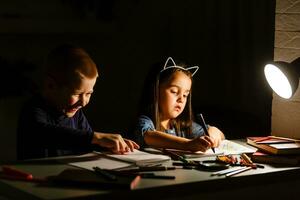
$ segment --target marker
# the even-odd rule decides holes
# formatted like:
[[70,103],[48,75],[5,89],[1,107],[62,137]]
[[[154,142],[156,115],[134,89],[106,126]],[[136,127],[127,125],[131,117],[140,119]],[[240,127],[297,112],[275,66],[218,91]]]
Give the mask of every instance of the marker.
[[153,173],[143,173],[139,175],[143,178],[159,179],[173,179],[177,178],[175,176],[165,175],[157,175]]
[[[206,125],[205,121],[202,114],[200,112],[200,120],[203,126],[203,127],[205,134],[205,135],[209,136],[209,135]],[[215,151],[214,147],[211,147],[211,148],[213,152],[214,154],[215,152]]]
[[97,174],[98,174],[109,180],[115,181],[117,180],[117,176],[116,176],[113,174],[109,173],[109,172],[102,169],[98,167],[93,167],[93,168],[96,173]]
[[154,171],[161,171],[174,170],[177,168],[173,166],[169,167],[163,166],[152,166],[150,167],[141,167],[133,169],[123,170],[119,170],[122,172],[139,172]]

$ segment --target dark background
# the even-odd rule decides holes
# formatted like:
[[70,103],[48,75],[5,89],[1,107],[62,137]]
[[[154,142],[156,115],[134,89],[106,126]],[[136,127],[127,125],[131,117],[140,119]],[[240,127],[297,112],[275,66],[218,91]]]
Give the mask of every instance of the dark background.
[[62,43],[74,43],[86,49],[98,65],[100,74],[92,100],[86,109],[86,114],[95,130],[106,132],[117,132],[126,133],[134,123],[144,79],[151,65],[157,62],[164,62],[168,56],[184,61],[190,65],[199,65],[200,69],[194,77],[193,94],[193,105],[195,113],[203,112],[207,123],[219,127],[229,139],[239,138],[249,135],[262,135],[270,133],[271,108],[272,94],[263,76],[263,67],[265,62],[273,59],[275,10],[275,0],[167,0],[163,1],[139,0],[129,0],[125,1],[117,0],[63,0],[41,1],[35,0],[23,1],[11,0],[0,4],[0,53],[1,89],[0,100],[5,102],[5,106],[1,106],[1,126],[6,126],[10,119],[3,116],[14,108],[14,99],[26,97],[35,84],[40,84],[40,76],[44,59],[49,50]]

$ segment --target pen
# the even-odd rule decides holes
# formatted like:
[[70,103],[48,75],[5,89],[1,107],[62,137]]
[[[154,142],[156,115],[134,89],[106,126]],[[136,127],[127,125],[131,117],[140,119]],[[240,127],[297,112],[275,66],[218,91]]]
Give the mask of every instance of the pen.
[[98,174],[109,180],[115,181],[116,179],[117,181],[117,176],[116,176],[113,174],[109,173],[109,172],[102,169],[98,167],[93,167],[94,171]]
[[[204,131],[207,136],[209,136],[208,130],[207,129],[205,121],[202,114],[200,112],[200,119],[203,126]],[[215,151],[214,147],[211,147],[211,148],[213,152],[214,154],[215,152]]]
[[237,174],[241,173],[245,171],[247,171],[253,168],[250,166],[246,167],[245,167],[235,171],[225,174],[226,177],[230,177]]
[[153,173],[143,173],[139,175],[143,178],[159,179],[173,179],[177,178],[175,176],[165,175],[157,175]]
[[166,149],[163,149],[163,153],[168,154],[171,158],[175,160],[179,160],[183,162],[185,164],[192,164],[193,162],[194,161],[189,161],[182,156],[175,153]]
[[153,171],[159,171],[174,170],[177,168],[173,166],[169,167],[163,166],[154,166],[152,167],[141,167],[133,169],[123,170],[120,171],[124,172],[138,172]]

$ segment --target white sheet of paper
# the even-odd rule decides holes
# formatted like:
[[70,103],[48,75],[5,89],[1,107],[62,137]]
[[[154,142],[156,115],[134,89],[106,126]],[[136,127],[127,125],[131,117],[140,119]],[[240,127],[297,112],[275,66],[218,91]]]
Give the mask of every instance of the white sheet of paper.
[[230,154],[234,154],[249,153],[253,153],[257,150],[254,148],[248,147],[237,143],[233,141],[227,140],[223,140],[221,144],[217,149],[219,150],[217,151],[223,151],[223,152],[225,155]]
[[[138,150],[135,149],[133,152],[129,152],[124,154],[104,154],[105,156],[113,158],[119,160],[127,162],[132,163],[139,165],[144,165],[155,164],[170,160],[171,159],[169,156],[158,154],[153,154]],[[102,154],[101,152],[98,153]]]
[[215,148],[215,153],[213,153],[212,149],[209,149],[205,152],[197,151],[199,152],[189,153],[184,153],[185,157],[188,158],[206,157],[210,156],[223,155],[235,154],[248,153],[252,153],[256,151],[254,148],[247,147],[232,141],[228,140],[223,140],[218,148]]
[[[102,157],[98,157],[94,160],[92,160],[75,162],[67,163],[70,165],[90,170],[93,170],[93,167],[97,166],[98,167],[104,169],[116,169],[128,167],[132,165],[131,163],[114,160],[108,158]],[[96,155],[98,153],[92,153]]]
[[[255,149],[248,147],[245,146],[229,140],[223,140],[218,148],[215,148],[216,155],[217,154],[222,154],[226,155],[233,154],[250,153],[252,153],[256,151]],[[213,153],[211,149],[210,149],[204,154],[209,154]]]

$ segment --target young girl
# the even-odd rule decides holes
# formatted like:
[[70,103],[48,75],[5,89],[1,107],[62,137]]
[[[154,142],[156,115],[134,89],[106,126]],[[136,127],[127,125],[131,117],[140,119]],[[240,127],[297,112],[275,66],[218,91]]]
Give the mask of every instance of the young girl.
[[110,150],[115,153],[121,154],[139,147],[135,142],[124,138],[119,134],[94,131],[89,124],[82,110],[90,101],[98,75],[98,71],[96,65],[92,59],[84,49],[70,45],[61,45],[51,51],[46,60],[46,72],[44,80],[44,85],[39,95],[37,95],[25,104],[20,117],[17,136],[17,145],[18,159],[25,159],[40,158],[54,156],[60,156],[74,154],[79,154],[91,151],[94,146],[99,146]]
[[[150,87],[151,88],[145,88],[144,92],[150,92],[143,95],[144,100],[142,104],[143,108],[141,115],[139,118],[135,133],[136,141],[143,147],[147,146],[159,148],[166,148],[193,151],[205,151],[209,148],[213,147],[217,147],[224,138],[224,134],[217,128],[212,126],[208,126],[208,130],[209,136],[204,135],[204,130],[202,126],[193,121],[193,117],[191,101],[192,83],[192,78],[198,69],[198,66],[186,68],[182,66],[176,65],[172,58],[169,56],[163,68],[157,69],[150,73],[148,79],[152,77],[156,80],[146,80]],[[169,61],[172,65],[168,66]]]

